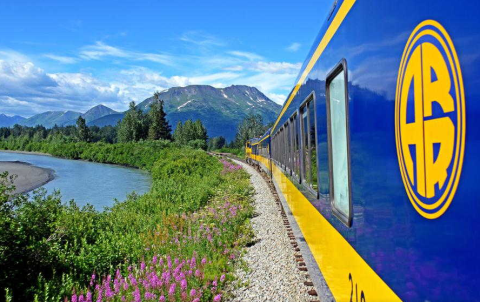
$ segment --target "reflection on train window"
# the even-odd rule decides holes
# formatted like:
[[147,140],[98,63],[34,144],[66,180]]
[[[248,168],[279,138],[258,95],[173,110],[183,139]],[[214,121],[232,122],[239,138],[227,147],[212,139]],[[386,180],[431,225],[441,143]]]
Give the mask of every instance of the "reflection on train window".
[[350,182],[349,171],[348,130],[348,111],[345,72],[343,65],[339,65],[327,79],[327,100],[329,119],[329,148],[331,171],[330,179],[331,187],[330,195],[335,212],[349,226],[351,222]]
[[299,139],[297,119],[297,115],[296,114],[293,118],[293,133],[294,157],[294,161],[293,166],[294,164],[294,169],[293,174],[298,177],[300,174],[300,156]]
[[310,97],[305,106],[301,108],[301,126],[303,154],[302,181],[307,186],[316,191],[318,186],[317,183],[317,170],[316,147],[316,142],[315,137],[316,133],[315,128],[315,111],[313,97]]

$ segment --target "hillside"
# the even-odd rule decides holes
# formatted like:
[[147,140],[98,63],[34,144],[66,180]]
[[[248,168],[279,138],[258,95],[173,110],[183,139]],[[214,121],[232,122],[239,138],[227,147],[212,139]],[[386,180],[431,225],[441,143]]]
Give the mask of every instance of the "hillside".
[[[165,103],[165,109],[169,123],[175,128],[178,121],[195,120],[200,119],[207,129],[209,137],[224,136],[228,141],[234,138],[239,124],[248,113],[260,114],[266,124],[274,121],[281,110],[281,106],[272,101],[255,87],[236,85],[224,88],[216,88],[206,85],[193,85],[185,87],[174,87],[161,92],[160,97]],[[74,125],[79,116],[84,117],[89,126],[98,126],[115,125],[122,119],[124,114],[102,105],[97,105],[84,113],[69,111],[48,111],[23,120],[19,119],[16,123],[27,126],[42,125],[49,128],[55,125],[62,126]],[[146,113],[154,97],[150,97],[136,106]],[[6,119],[4,115],[0,115],[0,125]],[[14,125],[6,123],[6,126]]]
[[82,116],[86,121],[87,124],[93,121],[108,115],[116,114],[120,113],[110,108],[103,105],[97,105],[89,110],[83,114],[82,115]]
[[49,111],[35,115],[20,122],[21,125],[33,127],[37,125],[42,125],[45,127],[50,128],[54,126],[54,125],[63,126],[67,125],[76,120],[81,114],[80,112],[70,111]]
[[18,124],[22,122],[26,118],[17,115],[13,116],[8,116],[4,114],[0,114],[0,127],[10,127],[16,124]]
[[[247,114],[251,113],[260,114],[266,124],[275,120],[282,107],[275,103],[254,87],[239,85],[235,85],[224,88],[215,88],[211,86],[203,85],[191,85],[193,86],[171,88],[160,93],[160,98],[165,101],[165,109],[167,113],[167,118],[174,128],[178,121],[184,121],[188,119],[200,119],[207,129],[209,137],[222,135],[229,140],[233,139],[236,133],[238,125]],[[146,111],[154,98],[148,98],[137,106],[143,110]]]

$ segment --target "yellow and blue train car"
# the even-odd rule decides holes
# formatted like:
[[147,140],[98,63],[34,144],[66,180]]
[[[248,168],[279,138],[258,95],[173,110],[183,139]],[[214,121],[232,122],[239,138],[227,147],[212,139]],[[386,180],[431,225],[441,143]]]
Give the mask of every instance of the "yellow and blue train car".
[[249,141],[248,160],[259,165],[269,173],[298,230],[297,234],[315,275],[317,288],[323,299],[341,301],[480,301],[480,235],[477,224],[480,213],[480,186],[478,182],[480,166],[480,50],[480,1],[405,0],[401,1],[337,0],[334,4],[273,127],[262,137]]

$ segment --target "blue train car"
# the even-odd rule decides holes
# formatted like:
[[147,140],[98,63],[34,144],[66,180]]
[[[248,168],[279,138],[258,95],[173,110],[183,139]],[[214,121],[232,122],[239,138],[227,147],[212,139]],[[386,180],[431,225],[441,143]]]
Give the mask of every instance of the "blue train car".
[[[271,131],[250,144],[270,151],[248,157],[270,172],[280,196],[288,207],[308,254],[319,278],[317,288],[324,299],[342,301],[480,301],[480,251],[480,235],[476,224],[480,209],[479,197],[480,121],[479,117],[480,71],[480,1],[433,1],[405,0],[401,1],[337,0],[334,4]],[[262,137],[268,144],[260,144]]]

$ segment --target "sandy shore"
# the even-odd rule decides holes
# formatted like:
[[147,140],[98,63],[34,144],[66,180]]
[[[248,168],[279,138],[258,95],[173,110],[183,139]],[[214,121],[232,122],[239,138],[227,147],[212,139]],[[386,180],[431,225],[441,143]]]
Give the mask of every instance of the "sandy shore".
[[9,175],[15,175],[19,176],[15,179],[14,184],[16,188],[15,193],[25,193],[33,190],[45,184],[54,179],[54,171],[50,169],[43,168],[35,166],[25,162],[15,161],[0,161],[0,173],[7,171],[9,172]]

